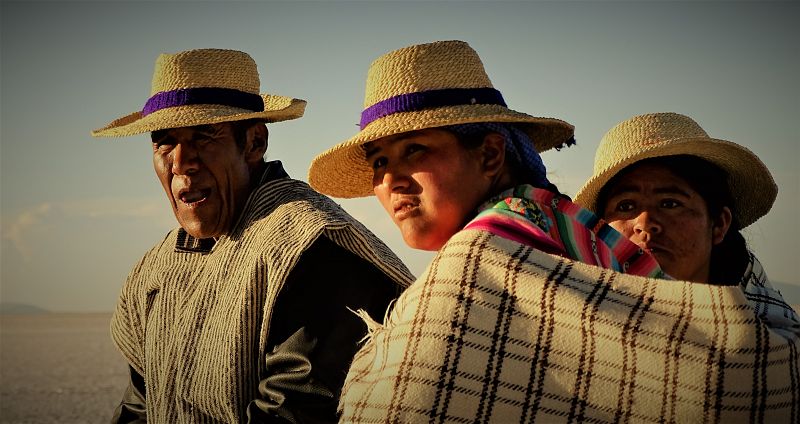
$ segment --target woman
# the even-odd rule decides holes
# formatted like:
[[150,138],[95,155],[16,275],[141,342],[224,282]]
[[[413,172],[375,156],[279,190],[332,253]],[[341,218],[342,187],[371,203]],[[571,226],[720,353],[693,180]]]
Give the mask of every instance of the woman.
[[[799,381],[797,353],[786,346],[789,342],[741,313],[747,301],[740,292],[698,285],[640,277],[662,275],[653,257],[589,212],[560,195],[548,180],[538,152],[572,143],[573,126],[559,120],[535,117],[508,109],[498,91],[493,88],[477,54],[464,42],[448,41],[407,47],[383,55],[370,66],[359,134],[319,155],[310,166],[309,181],[320,192],[339,197],[377,196],[411,247],[438,251],[428,268],[397,301],[382,325],[367,320],[372,335],[354,358],[340,403],[343,422],[441,422],[448,421],[515,422],[566,420],[635,421],[684,421],[707,415],[713,421],[749,418],[740,414],[755,403],[754,421],[792,418],[798,407],[790,406],[800,395],[791,381]],[[783,394],[767,401],[760,388]],[[724,323],[716,325],[707,312],[713,310]]]
[[756,155],[745,148],[729,141],[710,138],[700,126],[689,117],[675,113],[652,113],[633,117],[618,124],[604,136],[596,152],[594,174],[576,196],[576,202],[597,213],[613,227],[629,239],[654,255],[665,272],[676,279],[721,285],[738,285],[753,303],[763,307],[755,311],[777,331],[800,332],[800,321],[792,309],[769,283],[761,264],[748,249],[740,230],[754,222],[769,211],[777,195],[777,187],[769,171]]
[[[361,120],[362,131],[352,139],[318,156],[311,165],[308,182],[318,191],[337,197],[357,197],[375,195],[400,230],[407,244],[413,248],[436,251],[458,231],[464,228],[479,228],[531,245],[540,250],[587,263],[644,276],[658,276],[662,274],[652,257],[608,228],[597,228],[599,219],[574,204],[547,180],[545,167],[538,152],[573,144],[573,127],[562,120],[535,117],[508,109],[499,91],[494,89],[477,54],[465,42],[451,41],[413,46],[384,55],[373,64],[368,79],[366,107]],[[397,94],[398,85],[406,91]],[[451,72],[455,65],[462,72]]]

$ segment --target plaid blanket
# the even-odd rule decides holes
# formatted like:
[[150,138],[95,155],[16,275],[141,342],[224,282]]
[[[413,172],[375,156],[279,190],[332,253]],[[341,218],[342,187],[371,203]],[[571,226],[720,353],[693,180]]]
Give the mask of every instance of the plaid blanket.
[[788,338],[800,337],[800,318],[792,308],[783,298],[780,292],[771,285],[759,260],[750,251],[749,260],[739,286],[745,295],[758,318],[767,324],[771,330]]
[[797,332],[773,332],[739,286],[715,286],[626,275],[550,255],[481,230],[460,231],[442,248],[423,275],[399,298],[382,326],[370,321],[371,335],[353,361],[341,400],[342,422],[711,422],[800,422],[800,370]]

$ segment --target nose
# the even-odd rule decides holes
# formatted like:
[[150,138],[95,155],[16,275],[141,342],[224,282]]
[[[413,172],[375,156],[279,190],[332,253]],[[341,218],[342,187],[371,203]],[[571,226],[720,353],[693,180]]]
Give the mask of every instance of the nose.
[[633,230],[635,234],[641,237],[645,237],[648,239],[653,235],[661,233],[663,228],[655,215],[646,210],[639,213],[639,215],[635,218]]
[[188,144],[182,142],[176,144],[171,153],[172,157],[172,173],[175,175],[188,175],[196,172],[199,168],[199,157],[196,149]]
[[384,171],[381,182],[381,184],[385,190],[393,193],[402,192],[410,186],[410,181],[407,173],[402,170],[401,167],[396,166],[392,167],[387,166]]

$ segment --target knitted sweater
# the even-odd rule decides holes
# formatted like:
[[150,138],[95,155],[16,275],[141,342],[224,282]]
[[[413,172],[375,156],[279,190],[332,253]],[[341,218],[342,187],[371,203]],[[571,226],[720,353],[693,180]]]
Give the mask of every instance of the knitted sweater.
[[[248,403],[258,396],[258,383],[267,373],[264,359],[273,318],[272,313],[287,277],[305,250],[318,238],[323,236],[370,263],[401,286],[407,286],[413,277],[398,258],[379,240],[331,200],[313,191],[305,183],[287,178],[280,178],[261,185],[251,194],[238,222],[231,233],[218,239],[209,252],[200,253],[175,247],[185,245],[185,231],[175,230],[145,255],[131,272],[121,294],[111,325],[112,338],[133,369],[145,378],[146,390],[147,420],[154,422],[242,422]],[[329,284],[337,284],[336,277],[332,274]]]

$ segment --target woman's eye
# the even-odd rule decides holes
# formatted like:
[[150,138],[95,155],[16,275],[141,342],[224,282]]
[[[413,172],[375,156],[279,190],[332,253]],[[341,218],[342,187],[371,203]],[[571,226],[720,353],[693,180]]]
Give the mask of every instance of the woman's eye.
[[406,151],[407,155],[408,155],[421,151],[425,150],[425,146],[423,146],[419,144],[411,144],[407,146]]
[[670,209],[678,207],[682,204],[676,200],[672,199],[665,199],[661,201],[661,206],[664,208]]
[[200,136],[193,138],[193,142],[198,146],[204,146],[210,143],[213,139],[212,137],[204,136]]
[[384,157],[380,157],[376,159],[373,162],[372,166],[374,170],[381,168],[385,166],[388,160]]
[[626,200],[625,201],[621,201],[617,203],[615,210],[619,212],[629,212],[633,210],[634,208],[634,204],[632,201]]

